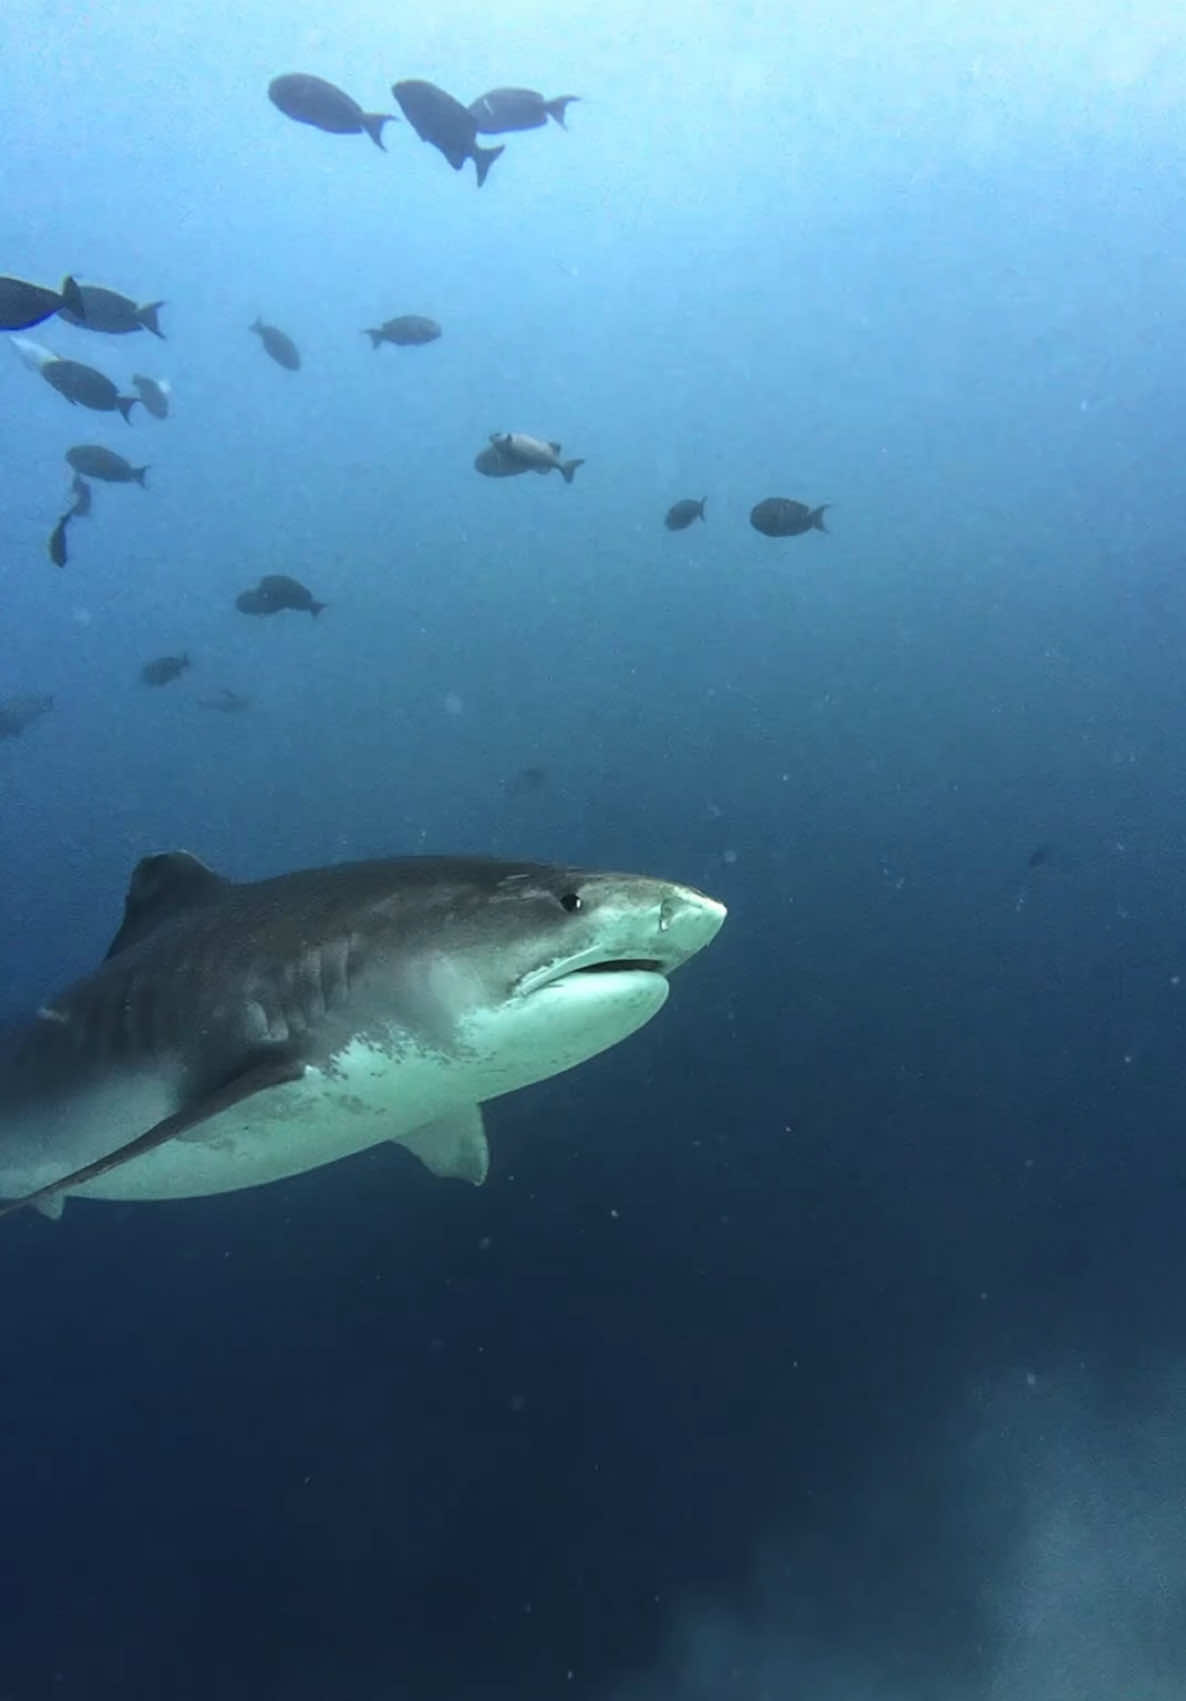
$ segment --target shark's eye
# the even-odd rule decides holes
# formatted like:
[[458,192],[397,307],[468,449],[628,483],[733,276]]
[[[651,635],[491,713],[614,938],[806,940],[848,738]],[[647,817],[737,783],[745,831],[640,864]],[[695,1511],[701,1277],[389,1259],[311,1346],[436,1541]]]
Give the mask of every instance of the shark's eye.
[[584,907],[580,895],[574,892],[565,892],[559,899],[562,906],[568,913],[574,913],[579,911]]

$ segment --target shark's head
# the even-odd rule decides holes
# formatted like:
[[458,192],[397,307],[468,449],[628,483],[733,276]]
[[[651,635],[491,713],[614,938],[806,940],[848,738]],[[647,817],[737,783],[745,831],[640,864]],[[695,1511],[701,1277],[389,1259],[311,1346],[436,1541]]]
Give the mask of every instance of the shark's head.
[[402,880],[388,910],[391,950],[378,949],[371,970],[376,1006],[388,1001],[400,1014],[399,1023],[482,1075],[483,1098],[559,1073],[613,1045],[646,1023],[666,1002],[669,975],[712,940],[725,918],[724,906],[692,888],[648,877],[533,865],[458,863],[443,881],[438,863],[432,883],[410,903],[417,882]]

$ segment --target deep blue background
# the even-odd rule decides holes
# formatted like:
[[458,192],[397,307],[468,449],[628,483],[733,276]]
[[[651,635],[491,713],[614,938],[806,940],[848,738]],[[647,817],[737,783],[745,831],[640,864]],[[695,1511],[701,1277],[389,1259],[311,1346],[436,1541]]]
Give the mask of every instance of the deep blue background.
[[[246,1195],[168,1207],[71,1206],[60,1225],[17,1217],[0,1234],[0,1696],[85,1698],[738,1701],[1175,1701],[1186,1666],[1182,1086],[1186,912],[1181,118],[1186,38],[1152,8],[940,8],[574,5],[558,13],[446,3],[426,19],[213,5],[17,3],[4,14],[3,270],[53,281],[69,270],[166,306],[167,341],[103,339],[52,321],[29,334],[122,380],[144,370],[173,381],[174,417],[124,425],[68,406],[14,358],[0,366],[0,692],[53,691],[55,712],[0,752],[0,1008],[17,1011],[91,965],[107,944],[136,858],[178,843],[242,878],[350,855],[473,850],[642,869],[698,882],[731,906],[721,938],[677,979],[664,1015],[624,1048],[490,1110],[494,1172],[481,1193],[433,1180],[394,1149]],[[432,76],[466,98],[504,81],[583,95],[560,131],[514,137],[481,193],[399,125],[387,152],[287,124],[264,98],[271,75],[317,70],[379,108],[394,77]],[[148,490],[100,487],[62,573],[44,555],[74,441],[102,441],[151,466]],[[495,428],[554,436],[587,461],[575,480],[481,481],[470,462]],[[244,620],[232,598],[265,571],[294,572],[331,605],[321,619]],[[745,522],[766,494],[832,502],[830,534],[771,544]],[[360,328],[402,311],[438,317],[439,344],[372,354]],[[283,373],[245,330],[260,312],[297,339],[305,367]],[[159,694],[137,683],[144,659],[188,648],[195,670]],[[666,506],[708,493],[708,524],[669,536]],[[227,685],[256,699],[243,717],[208,714],[194,700]],[[542,790],[507,786],[526,765],[547,770]]]

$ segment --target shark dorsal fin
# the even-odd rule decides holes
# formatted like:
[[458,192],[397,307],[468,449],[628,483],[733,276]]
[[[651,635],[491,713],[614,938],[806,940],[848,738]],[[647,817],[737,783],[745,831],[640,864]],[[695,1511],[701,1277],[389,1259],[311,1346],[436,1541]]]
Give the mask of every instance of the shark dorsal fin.
[[205,904],[232,884],[189,852],[173,851],[144,857],[134,869],[125,900],[123,920],[105,955],[110,958],[146,937],[164,923],[185,912]]

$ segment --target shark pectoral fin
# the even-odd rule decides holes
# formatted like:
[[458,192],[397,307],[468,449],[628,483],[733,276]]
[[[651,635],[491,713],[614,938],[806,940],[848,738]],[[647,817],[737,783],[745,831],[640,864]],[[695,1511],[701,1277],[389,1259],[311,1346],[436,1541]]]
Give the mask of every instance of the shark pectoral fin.
[[64,1211],[65,1197],[59,1191],[32,1201],[33,1207],[40,1214],[52,1221],[60,1220]]
[[141,1135],[110,1153],[14,1201],[0,1205],[0,1219],[29,1205],[52,1217],[56,1201],[60,1216],[62,1195],[153,1150],[194,1127],[265,1090],[302,1079],[305,1065],[287,1055],[256,1058],[228,1081],[153,1125]]
[[434,1176],[462,1179],[481,1186],[489,1171],[489,1151],[480,1105],[472,1105],[421,1126],[399,1137],[395,1142],[411,1151]]

